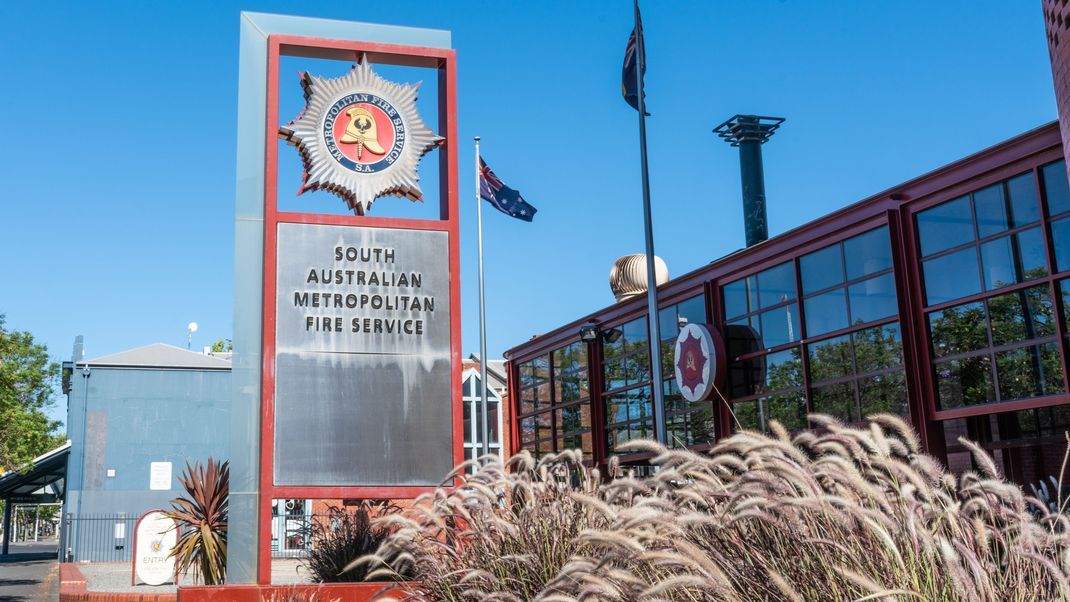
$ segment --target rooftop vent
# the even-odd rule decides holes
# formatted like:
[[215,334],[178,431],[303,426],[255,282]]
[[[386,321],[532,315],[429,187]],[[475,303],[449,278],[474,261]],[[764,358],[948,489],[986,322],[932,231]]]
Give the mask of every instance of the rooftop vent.
[[[617,301],[622,301],[645,293],[647,289],[646,254],[633,254],[620,257],[614,264],[610,273],[610,287]],[[669,280],[669,273],[665,263],[660,257],[654,256],[655,285],[662,285]]]

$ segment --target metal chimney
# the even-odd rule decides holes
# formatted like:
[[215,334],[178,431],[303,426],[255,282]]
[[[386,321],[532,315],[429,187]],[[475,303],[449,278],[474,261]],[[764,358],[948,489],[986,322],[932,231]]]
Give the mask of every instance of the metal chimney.
[[761,145],[767,141],[785,120],[784,118],[737,114],[715,128],[713,132],[739,149],[746,242],[747,247],[760,243],[768,238],[763,167]]

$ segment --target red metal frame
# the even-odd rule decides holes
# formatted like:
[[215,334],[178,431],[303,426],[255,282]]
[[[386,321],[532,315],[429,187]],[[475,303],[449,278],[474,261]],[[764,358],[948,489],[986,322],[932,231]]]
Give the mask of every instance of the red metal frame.
[[[274,485],[274,425],[277,227],[279,223],[317,224],[439,231],[447,232],[449,240],[451,360],[451,374],[459,374],[461,369],[459,213],[458,208],[458,145],[456,117],[456,50],[272,34],[268,39],[267,103],[265,130],[265,165],[261,420],[258,583],[266,585],[271,581],[270,532],[272,499],[280,498],[336,499],[341,498],[413,498],[434,488],[402,486],[326,487],[278,486]],[[278,211],[278,189],[279,65],[281,56],[291,56],[352,61],[362,55],[373,63],[437,69],[438,76],[438,127],[445,140],[438,149],[440,168],[440,220],[385,218],[371,216],[337,215]],[[452,378],[452,418],[454,465],[463,462],[463,425],[461,381]]]

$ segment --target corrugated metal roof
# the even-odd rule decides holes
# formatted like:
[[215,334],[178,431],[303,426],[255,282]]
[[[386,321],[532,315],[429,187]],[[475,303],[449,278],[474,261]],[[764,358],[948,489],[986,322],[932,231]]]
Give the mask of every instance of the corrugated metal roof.
[[88,360],[79,361],[77,365],[131,367],[187,368],[210,369],[231,369],[231,362],[216,356],[211,356],[162,343],[155,343],[145,346]]

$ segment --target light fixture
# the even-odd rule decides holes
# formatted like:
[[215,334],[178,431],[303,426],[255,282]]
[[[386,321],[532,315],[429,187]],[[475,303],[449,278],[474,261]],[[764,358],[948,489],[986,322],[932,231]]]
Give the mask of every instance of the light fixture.
[[594,324],[586,324],[581,327],[579,332],[581,341],[588,343],[596,341],[599,335],[599,328]]

